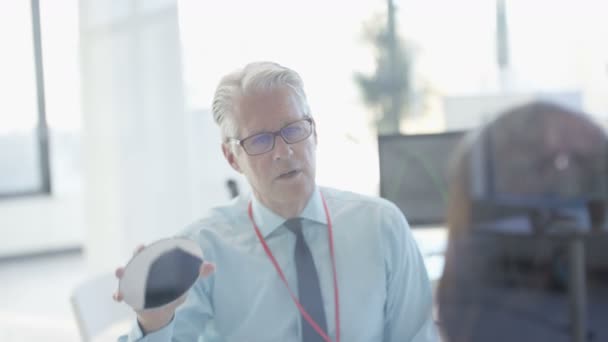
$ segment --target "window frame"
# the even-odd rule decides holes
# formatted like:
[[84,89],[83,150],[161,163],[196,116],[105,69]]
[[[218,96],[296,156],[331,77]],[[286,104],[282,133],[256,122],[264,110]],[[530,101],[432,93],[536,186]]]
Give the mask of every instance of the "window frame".
[[0,192],[0,200],[39,195],[50,195],[52,191],[51,172],[50,168],[49,129],[46,117],[46,109],[44,83],[44,72],[42,50],[40,16],[40,7],[39,0],[31,0],[32,41],[34,57],[35,79],[37,106],[37,123],[34,136],[38,149],[40,187],[37,189],[25,189],[21,191],[7,192]]

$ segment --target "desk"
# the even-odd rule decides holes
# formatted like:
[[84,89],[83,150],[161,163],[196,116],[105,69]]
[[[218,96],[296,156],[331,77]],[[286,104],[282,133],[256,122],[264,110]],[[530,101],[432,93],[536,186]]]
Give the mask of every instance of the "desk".
[[444,254],[447,244],[447,229],[441,225],[436,226],[412,227],[412,232],[422,255],[424,259],[425,265],[431,281],[434,285],[439,279],[443,271],[444,263]]

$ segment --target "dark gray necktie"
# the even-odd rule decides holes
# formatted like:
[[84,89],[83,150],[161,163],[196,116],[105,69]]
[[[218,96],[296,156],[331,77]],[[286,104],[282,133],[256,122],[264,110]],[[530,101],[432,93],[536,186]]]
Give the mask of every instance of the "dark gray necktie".
[[[285,226],[296,235],[296,243],[294,255],[298,281],[298,296],[301,304],[310,316],[325,333],[327,333],[327,326],[318,276],[313,260],[312,256],[302,233],[302,224],[300,218],[294,218],[285,222]],[[302,317],[302,342],[308,342],[323,341],[323,339],[306,320]]]

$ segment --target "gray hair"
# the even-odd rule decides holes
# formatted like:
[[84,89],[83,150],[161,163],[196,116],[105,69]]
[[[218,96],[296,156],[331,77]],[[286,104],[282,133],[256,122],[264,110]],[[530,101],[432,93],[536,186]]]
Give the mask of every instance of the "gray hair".
[[239,99],[256,91],[266,91],[286,86],[292,91],[302,112],[306,115],[310,116],[310,112],[303,86],[303,81],[297,72],[273,62],[255,62],[246,65],[245,67],[228,74],[221,79],[216,89],[212,104],[212,111],[215,122],[220,126],[223,141],[230,137],[235,137],[238,133],[238,128],[235,123],[233,115]]

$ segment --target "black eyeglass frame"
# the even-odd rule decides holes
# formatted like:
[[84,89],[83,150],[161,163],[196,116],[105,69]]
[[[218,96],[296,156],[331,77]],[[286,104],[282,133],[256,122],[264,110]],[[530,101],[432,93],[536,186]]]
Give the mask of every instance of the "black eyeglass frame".
[[[262,132],[251,135],[242,139],[230,138],[226,138],[226,143],[233,143],[241,146],[246,153],[251,156],[261,155],[267,153],[271,151],[275,148],[276,142],[276,137],[280,136],[286,144],[294,144],[305,140],[311,136],[315,130],[315,123],[312,117],[305,117],[305,118],[297,120],[293,122],[289,123],[282,127],[278,130],[273,132]],[[246,140],[265,134],[272,134],[272,143],[271,147],[267,150],[259,153],[250,153],[244,145]],[[287,127],[292,125],[304,121],[309,122],[311,128],[309,134],[302,138],[298,140],[294,141],[288,141],[283,134],[283,130]]]

